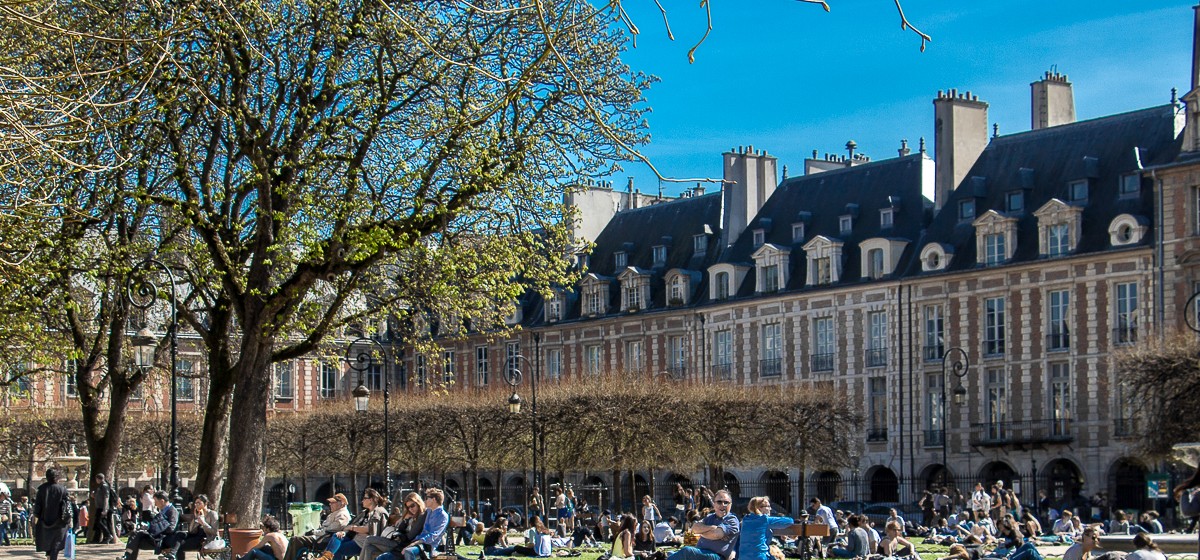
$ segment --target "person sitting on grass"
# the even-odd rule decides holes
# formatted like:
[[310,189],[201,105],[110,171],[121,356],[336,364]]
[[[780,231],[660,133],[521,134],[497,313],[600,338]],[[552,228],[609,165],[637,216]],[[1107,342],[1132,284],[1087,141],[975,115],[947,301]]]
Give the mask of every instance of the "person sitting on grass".
[[1126,556],[1126,560],[1167,560],[1164,554],[1148,533],[1139,533],[1133,537],[1133,544],[1137,550]]
[[1095,549],[1098,543],[1098,536],[1094,527],[1088,527],[1083,529],[1080,535],[1079,540],[1064,552],[1063,560],[1090,560],[1092,551]]
[[869,543],[869,538],[866,531],[862,526],[862,517],[856,514],[852,514],[846,519],[847,527],[845,546],[836,546],[831,547],[829,553],[833,556],[839,558],[855,558],[870,556]]
[[951,545],[947,556],[937,558],[937,560],[971,560],[971,555],[963,544],[955,544]]
[[1020,527],[1024,536],[1027,538],[1036,538],[1042,534],[1042,528],[1041,524],[1037,518],[1030,510],[1026,509],[1022,513]]
[[281,532],[279,522],[268,514],[261,523],[260,528],[263,532],[256,546],[244,555],[240,556],[238,560],[282,560],[289,545],[287,537]]
[[678,524],[678,519],[672,515],[666,520],[660,521],[653,526],[652,531],[656,544],[664,546],[676,546],[682,544],[682,538],[676,534],[675,530]]
[[622,515],[618,526],[615,530],[616,534],[613,540],[610,550],[610,557],[614,560],[629,560],[635,558],[634,541],[634,533],[637,522],[636,518],[630,514]]
[[1070,510],[1063,510],[1060,517],[1055,523],[1052,528],[1052,533],[1063,540],[1074,540],[1080,534],[1076,532],[1076,528],[1073,521],[1074,515]]
[[879,553],[886,557],[891,556],[912,556],[915,552],[915,546],[903,536],[902,525],[896,521],[889,521],[885,527],[885,535],[879,544]]
[[735,514],[731,513],[732,500],[731,495],[727,490],[720,490],[714,496],[713,504],[714,510],[701,521],[692,525],[691,531],[698,539],[696,546],[684,546],[670,556],[667,560],[726,560],[735,549],[735,542],[740,533],[740,522]]
[[634,537],[633,554],[639,558],[652,558],[655,554],[657,550],[656,538],[650,522],[644,521],[638,525],[637,533]]
[[497,518],[493,527],[486,532],[484,544],[484,554],[488,556],[495,556],[506,557],[518,555],[525,556],[537,556],[536,551],[532,546],[522,545],[510,545],[507,540],[508,524],[507,517],[502,516]]

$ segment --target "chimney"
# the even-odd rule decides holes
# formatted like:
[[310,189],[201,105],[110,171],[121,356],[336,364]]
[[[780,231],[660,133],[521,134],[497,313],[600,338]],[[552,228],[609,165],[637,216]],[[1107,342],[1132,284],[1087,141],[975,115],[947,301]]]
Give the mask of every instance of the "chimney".
[[945,92],[939,91],[934,103],[935,109],[935,122],[934,155],[936,163],[935,172],[935,209],[941,209],[953,191],[961,182],[988,144],[988,104],[979,100],[968,91],[964,95],[953,88]]
[[777,161],[775,157],[767,155],[766,151],[756,152],[752,146],[747,149],[740,149],[723,154],[722,215],[722,233],[724,245],[731,245],[741,234],[775,190],[777,185]]
[[1200,5],[1194,7],[1192,69],[1191,90],[1182,98],[1186,105],[1184,127],[1185,136],[1184,140],[1183,151],[1188,152],[1200,152]]
[[1054,126],[1073,123],[1076,119],[1072,86],[1066,75],[1053,70],[1046,72],[1042,80],[1031,83],[1032,110],[1031,115],[1031,129],[1037,130]]

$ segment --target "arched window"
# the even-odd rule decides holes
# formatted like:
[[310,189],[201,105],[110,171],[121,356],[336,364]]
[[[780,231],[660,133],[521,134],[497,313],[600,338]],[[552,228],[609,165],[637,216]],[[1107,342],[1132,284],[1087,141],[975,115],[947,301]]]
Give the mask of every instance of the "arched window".
[[719,272],[716,276],[716,299],[720,300],[729,298],[729,274],[726,272]]

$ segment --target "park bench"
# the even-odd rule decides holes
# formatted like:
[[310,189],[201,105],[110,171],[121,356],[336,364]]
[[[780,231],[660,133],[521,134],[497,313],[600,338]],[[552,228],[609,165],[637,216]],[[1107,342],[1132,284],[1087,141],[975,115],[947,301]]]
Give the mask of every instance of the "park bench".
[[235,521],[236,517],[230,518],[229,516],[234,514],[226,514],[222,519],[223,525],[222,529],[218,531],[218,536],[224,540],[225,544],[224,548],[211,549],[207,550],[203,549],[197,552],[198,556],[201,560],[232,560],[231,542],[229,533],[230,523]]
[[[1196,553],[1198,544],[1197,534],[1160,534],[1152,535],[1153,540],[1162,550],[1166,554],[1185,554]],[[1132,535],[1105,535],[1100,538],[1100,547],[1105,551],[1116,551],[1131,552],[1135,549]]]

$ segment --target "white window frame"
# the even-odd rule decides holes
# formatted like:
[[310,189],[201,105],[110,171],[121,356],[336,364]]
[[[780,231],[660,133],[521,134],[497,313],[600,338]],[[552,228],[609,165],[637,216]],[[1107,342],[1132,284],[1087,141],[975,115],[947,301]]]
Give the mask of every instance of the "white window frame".
[[643,372],[645,368],[644,353],[644,345],[642,340],[628,340],[625,344],[625,369],[630,372]]
[[339,368],[332,363],[327,361],[321,361],[319,367],[319,378],[318,397],[324,399],[329,399],[336,398],[339,381],[342,373]]
[[1137,341],[1138,335],[1138,282],[1124,282],[1115,284],[1114,288],[1115,298],[1114,329],[1117,333],[1116,344],[1131,344]]
[[449,384],[454,382],[456,377],[455,366],[455,350],[450,349],[442,351],[442,364],[443,378],[442,380],[444,384]]
[[652,254],[654,265],[657,267],[665,265],[667,258],[667,249],[665,245],[657,245],[652,247]]
[[926,305],[923,311],[924,331],[924,359],[931,362],[941,360],[944,352],[944,307],[940,304]]
[[561,378],[562,370],[562,348],[551,348],[546,350],[546,368],[547,380],[556,381]]
[[880,225],[881,229],[886,229],[894,227],[894,221],[895,211],[891,208],[884,208],[880,210]]
[[1007,350],[1006,309],[1006,296],[984,298],[984,339],[985,347],[984,352],[985,356],[1000,356],[1005,354]]
[[477,345],[475,348],[475,379],[477,386],[487,386],[489,383],[489,355],[488,346],[484,345]]
[[1007,438],[1009,412],[1008,377],[1003,366],[994,368],[988,368],[986,372],[985,422],[989,439],[1000,440]]
[[703,234],[693,235],[693,255],[704,255],[707,251],[707,244],[708,242],[707,235]]
[[1069,434],[1073,403],[1072,394],[1072,378],[1070,364],[1065,362],[1050,362],[1049,367],[1049,382],[1050,386],[1048,391],[1049,399],[1049,417],[1051,421],[1051,435],[1062,436]]
[[985,259],[984,264],[989,265],[995,265],[1003,263],[1007,260],[1006,247],[1006,233],[1002,232],[986,234],[984,238],[985,254]]
[[1047,333],[1048,339],[1047,346],[1048,350],[1064,350],[1070,347],[1070,337],[1071,330],[1069,322],[1070,316],[1070,290],[1052,290],[1047,293]]
[[806,228],[805,223],[801,222],[792,224],[792,239],[793,243],[802,243],[805,238],[805,232]]
[[[761,328],[761,347],[760,356],[764,367],[760,369],[760,376],[767,377],[776,377],[782,375],[783,363],[783,349],[782,324],[778,322],[764,323]],[[767,365],[772,362],[777,363],[775,371],[768,371]]]
[[595,375],[601,374],[603,370],[603,358],[602,345],[598,344],[590,344],[585,347],[585,369],[588,374]]

